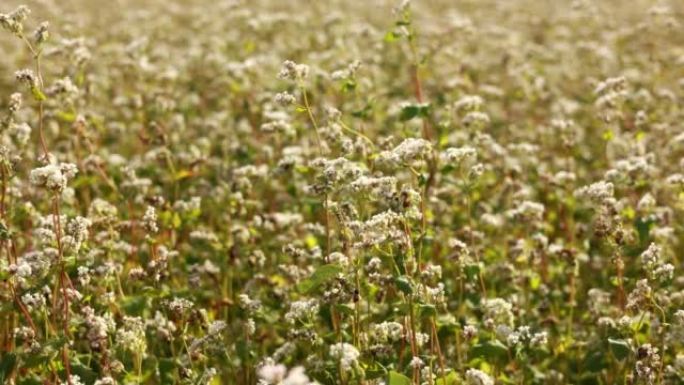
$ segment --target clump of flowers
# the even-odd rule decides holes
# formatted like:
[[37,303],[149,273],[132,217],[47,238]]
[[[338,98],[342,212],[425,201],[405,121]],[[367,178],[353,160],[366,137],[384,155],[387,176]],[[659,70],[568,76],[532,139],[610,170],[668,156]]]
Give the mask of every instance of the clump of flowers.
[[35,169],[30,172],[29,179],[32,184],[39,187],[43,187],[51,191],[58,192],[62,192],[67,187],[67,183],[69,180],[74,178],[78,171],[76,165],[69,163],[64,163],[60,164],[52,164]]

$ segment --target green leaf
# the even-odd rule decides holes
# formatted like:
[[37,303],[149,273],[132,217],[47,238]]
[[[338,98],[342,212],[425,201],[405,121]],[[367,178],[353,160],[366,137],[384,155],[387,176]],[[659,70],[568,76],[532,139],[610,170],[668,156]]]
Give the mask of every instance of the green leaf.
[[426,175],[421,173],[418,177],[419,186],[423,187],[424,186],[427,184],[428,179],[426,176]]
[[9,230],[3,222],[0,222],[0,240],[8,240],[11,238],[11,234]]
[[17,384],[20,385],[43,385],[43,381],[42,383],[37,377],[33,376],[29,377],[25,377],[20,379],[18,379]]
[[33,96],[36,101],[44,101],[48,98],[46,96],[38,87],[32,86],[31,88],[31,92]]
[[419,116],[422,117],[426,117],[429,115],[429,111],[430,105],[428,104],[408,104],[410,105],[403,106],[400,112],[399,119],[402,121],[406,121],[414,118]]
[[533,274],[530,278],[530,288],[533,290],[537,290],[540,286],[542,282],[541,277],[537,274]]
[[31,368],[36,367],[40,365],[46,364],[50,361],[51,357],[46,354],[32,354],[22,358],[22,366],[25,368]]
[[419,313],[422,319],[423,318],[431,318],[436,316],[437,314],[437,310],[435,306],[430,304],[422,304],[420,305],[419,306]]
[[440,173],[444,174],[448,174],[457,169],[451,164],[446,164],[445,166],[440,169]]
[[56,113],[56,117],[61,120],[67,123],[71,123],[75,122],[77,116],[73,113],[64,111],[59,111]]
[[376,365],[372,367],[364,369],[364,377],[366,380],[370,380],[379,379],[387,376],[388,374],[387,370],[381,365],[377,363],[376,364]]
[[405,258],[404,254],[400,253],[399,253],[394,256],[394,261],[399,271],[399,273],[403,275],[406,274],[405,263]]
[[133,315],[141,315],[143,311],[147,305],[147,297],[143,295],[139,296],[128,297],[123,301],[122,308],[125,310],[126,314]]
[[612,353],[617,360],[621,361],[628,357],[631,352],[631,348],[628,342],[622,339],[614,339],[608,338],[608,342]]
[[472,280],[479,276],[480,270],[480,265],[478,264],[469,264],[465,266],[464,271],[468,279]]
[[17,358],[15,353],[9,352],[5,352],[0,360],[0,383],[4,383],[10,378],[13,371],[16,365]]
[[442,377],[437,379],[436,382],[437,385],[453,385],[457,384],[459,379],[457,374],[455,372],[451,372],[444,377]]
[[407,121],[412,119],[418,116],[419,112],[419,110],[418,106],[414,105],[407,105],[402,108],[400,113],[399,118],[402,121]]
[[160,379],[163,385],[170,385],[174,383],[174,376],[176,368],[176,363],[174,359],[170,358],[161,358],[158,362],[158,367]]
[[396,41],[399,36],[398,34],[393,31],[389,31],[385,34],[384,39],[384,41],[387,42],[392,42]]
[[60,337],[56,337],[52,339],[48,340],[44,343],[46,347],[56,350],[60,349],[67,343],[67,339],[65,337],[61,336]]
[[634,223],[636,229],[639,236],[639,240],[641,244],[646,244],[650,236],[650,231],[654,222],[652,219],[637,218]]
[[595,351],[591,351],[586,355],[584,360],[582,363],[582,368],[590,372],[595,373],[599,372],[609,366],[606,360],[606,353],[599,350]]
[[365,379],[370,380],[377,379],[382,377],[386,375],[386,371],[382,370],[373,369],[369,369],[364,372],[365,376]]
[[354,315],[355,313],[355,309],[351,306],[347,304],[337,304],[336,306],[335,304],[335,309],[339,312],[346,315]]
[[237,344],[236,347],[236,352],[238,357],[242,360],[248,360],[252,358],[254,358],[255,355],[253,350],[249,348],[250,347],[246,344]]
[[367,103],[362,109],[355,111],[352,112],[351,115],[357,118],[361,118],[363,119],[368,118],[371,114],[373,109],[373,105],[371,103]]
[[388,385],[411,385],[411,380],[406,376],[398,372],[394,371],[390,371],[388,375]]
[[97,373],[90,368],[80,363],[75,363],[77,364],[72,364],[71,368],[72,374],[77,375],[86,383],[92,383],[98,379]]
[[508,356],[509,351],[507,347],[501,342],[497,340],[488,340],[473,346],[470,350],[470,357],[476,358],[479,357],[485,358],[486,361],[490,361],[506,359]]
[[189,170],[183,169],[178,171],[177,171],[174,176],[174,181],[179,181],[190,177],[193,175],[191,171]]
[[319,267],[311,276],[301,282],[298,286],[299,290],[305,293],[309,293],[322,285],[327,281],[335,277],[343,271],[339,265],[328,264]]
[[413,293],[413,288],[411,282],[409,278],[405,276],[400,276],[395,278],[395,283],[398,289],[405,294],[409,295]]
[[178,213],[174,213],[172,217],[172,226],[174,229],[178,229],[181,225],[182,223],[181,219]]
[[356,86],[356,82],[352,80],[346,80],[343,84],[341,88],[342,91],[345,92],[351,92],[355,90]]

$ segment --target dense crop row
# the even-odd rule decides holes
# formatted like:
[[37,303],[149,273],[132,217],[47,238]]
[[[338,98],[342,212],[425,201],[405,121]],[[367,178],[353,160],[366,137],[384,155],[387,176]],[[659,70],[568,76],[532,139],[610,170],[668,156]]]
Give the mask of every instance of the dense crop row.
[[684,143],[684,5],[675,1],[424,0],[397,4],[381,1],[176,0],[36,1],[24,7],[11,0],[0,3],[0,382],[18,385],[207,384],[313,385],[684,384]]

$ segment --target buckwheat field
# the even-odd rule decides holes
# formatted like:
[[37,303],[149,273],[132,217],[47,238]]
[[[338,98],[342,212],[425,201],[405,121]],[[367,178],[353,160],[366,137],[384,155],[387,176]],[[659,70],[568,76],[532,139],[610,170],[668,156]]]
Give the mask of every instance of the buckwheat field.
[[673,0],[419,0],[296,0],[29,0],[0,2],[0,383],[15,385],[249,385],[325,385],[684,384],[684,98],[684,3]]

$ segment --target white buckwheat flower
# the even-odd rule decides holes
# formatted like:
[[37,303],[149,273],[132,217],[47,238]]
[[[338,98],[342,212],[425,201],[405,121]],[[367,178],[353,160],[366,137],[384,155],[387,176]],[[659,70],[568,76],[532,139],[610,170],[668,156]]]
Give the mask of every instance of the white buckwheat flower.
[[479,110],[484,103],[483,98],[477,95],[465,95],[458,100],[454,104],[454,109],[457,111],[474,111]]
[[0,14],[0,26],[1,26],[8,31],[18,36],[21,36],[23,31],[23,23],[28,17],[31,11],[26,5],[21,5],[9,14]]
[[309,66],[302,64],[298,64],[290,60],[286,60],[283,64],[281,69],[277,77],[281,79],[294,80],[300,80],[304,79],[308,76],[309,70]]
[[396,166],[407,163],[427,157],[432,150],[432,146],[430,142],[426,140],[417,138],[409,138],[406,139],[391,151],[383,151],[378,156],[377,161],[382,164],[387,164]]
[[306,376],[304,368],[300,366],[292,368],[288,371],[285,365],[279,364],[267,363],[259,368],[257,371],[257,375],[260,380],[259,384],[280,385],[307,385],[311,384],[310,379]]
[[150,233],[154,234],[158,232],[157,218],[156,209],[152,206],[148,206],[144,215],[142,219],[142,224],[144,229]]
[[574,196],[580,198],[586,198],[590,199],[593,203],[606,203],[613,199],[614,193],[614,186],[611,182],[600,181],[590,185],[582,187],[574,191]]
[[463,161],[470,160],[474,160],[477,155],[477,151],[473,147],[467,146],[456,148],[452,147],[445,149],[440,155],[441,160],[445,163],[452,165],[460,165]]
[[360,355],[359,351],[352,345],[347,343],[338,343],[330,346],[330,355],[335,359],[339,361],[342,368],[342,370],[349,370],[358,364],[358,359]]
[[493,379],[488,375],[482,371],[475,369],[468,369],[466,372],[466,381],[468,385],[494,385]]
[[277,93],[274,97],[274,101],[279,104],[285,106],[295,103],[296,99],[293,95],[287,92],[280,92],[282,93]]
[[73,179],[78,171],[76,165],[69,163],[62,163],[58,165],[52,164],[32,170],[29,176],[30,183],[36,186],[43,187],[56,192],[61,192],[66,188],[68,180]]

